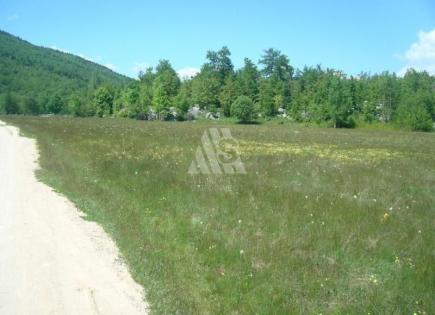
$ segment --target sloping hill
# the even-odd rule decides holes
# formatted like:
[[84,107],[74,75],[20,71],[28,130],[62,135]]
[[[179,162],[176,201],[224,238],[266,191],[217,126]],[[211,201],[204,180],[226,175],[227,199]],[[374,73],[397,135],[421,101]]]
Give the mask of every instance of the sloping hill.
[[116,73],[105,67],[74,55],[47,48],[36,46],[28,42],[3,31],[0,31],[0,95],[9,92],[19,97],[30,97],[36,100],[40,103],[44,103],[47,99],[56,94],[62,97],[67,97],[73,93],[85,93],[99,85],[104,84],[109,84],[115,86],[123,86],[132,81],[132,79]]

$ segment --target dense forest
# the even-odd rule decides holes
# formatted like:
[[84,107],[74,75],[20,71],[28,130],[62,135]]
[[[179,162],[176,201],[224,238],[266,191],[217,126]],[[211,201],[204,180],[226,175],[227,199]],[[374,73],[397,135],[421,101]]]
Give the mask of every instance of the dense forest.
[[141,119],[179,120],[194,119],[201,115],[211,119],[234,117],[241,122],[278,117],[296,122],[315,123],[332,127],[353,127],[359,124],[388,123],[412,130],[429,131],[433,129],[435,117],[435,76],[410,69],[403,77],[387,72],[372,75],[364,73],[352,77],[334,69],[325,69],[319,66],[296,69],[291,65],[288,57],[276,49],[266,49],[257,63],[246,58],[243,67],[236,70],[232,62],[230,50],[226,47],[216,51],[208,51],[206,55],[207,61],[195,77],[180,79],[168,60],[161,60],[156,67],[140,73],[136,81],[114,73],[108,69],[72,55],[32,45],[2,31],[0,35],[0,112],[11,114],[64,114],[78,116],[111,116]]
[[67,112],[66,106],[72,95],[77,94],[91,100],[95,89],[103,84],[107,84],[117,88],[122,88],[134,80],[116,73],[105,67],[74,55],[47,48],[38,47],[0,30],[0,98],[2,102],[0,110],[12,112],[31,114]]

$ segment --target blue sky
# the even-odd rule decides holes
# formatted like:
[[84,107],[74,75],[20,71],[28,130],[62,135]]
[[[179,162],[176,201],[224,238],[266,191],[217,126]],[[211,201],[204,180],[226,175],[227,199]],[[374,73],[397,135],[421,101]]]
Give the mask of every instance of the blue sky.
[[297,67],[320,64],[324,66],[337,68],[351,74],[357,74],[361,71],[378,72],[385,70],[400,72],[411,66],[435,73],[435,0],[396,1],[347,1],[329,0],[319,1],[245,0],[195,1],[191,0],[177,1],[114,1],[110,0],[40,1],[0,0],[0,28],[35,44],[64,50],[112,67],[117,71],[132,76],[146,65],[154,65],[162,58],[169,59],[175,69],[198,68],[204,63],[206,51],[210,49],[214,50],[226,45],[230,48],[234,64],[238,67],[242,65],[245,56],[257,62],[263,50],[270,47],[276,48],[288,55],[292,64]]

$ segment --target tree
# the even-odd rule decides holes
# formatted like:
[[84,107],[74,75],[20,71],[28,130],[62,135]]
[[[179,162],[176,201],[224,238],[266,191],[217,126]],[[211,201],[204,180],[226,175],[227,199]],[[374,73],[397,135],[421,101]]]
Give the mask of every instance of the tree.
[[138,90],[139,95],[138,104],[139,102],[142,111],[152,105],[153,95],[153,83],[156,76],[156,75],[153,71],[153,67],[148,67],[145,72],[141,72],[139,76],[139,92]]
[[3,107],[6,114],[18,114],[20,113],[18,101],[17,101],[16,97],[9,92],[7,92],[4,97],[3,100]]
[[249,59],[245,57],[244,63],[244,67],[239,71],[238,76],[240,84],[241,89],[241,93],[249,97],[254,101],[258,100],[259,86],[259,79],[260,75],[258,70],[254,63]]
[[203,66],[200,73],[192,79],[192,99],[195,105],[199,105],[202,109],[203,108],[215,109],[220,107],[219,97],[221,90],[221,84],[217,74],[211,70],[207,66]]
[[88,61],[71,54],[67,54],[47,48],[35,46],[4,32],[0,32],[0,96],[0,102],[4,101],[2,96],[10,91],[17,100],[20,113],[31,114],[54,113],[68,113],[68,101],[73,94],[79,94],[83,100],[87,97],[90,104],[97,86],[103,85],[113,85],[117,87],[123,87],[134,80],[125,76],[117,74],[102,66]]
[[23,112],[26,114],[37,115],[39,114],[41,110],[39,105],[37,101],[31,96],[28,96],[23,99]]
[[228,117],[231,115],[231,108],[232,104],[237,97],[241,95],[241,91],[238,80],[233,76],[228,76],[225,81],[225,83],[223,88],[219,96],[220,103],[223,111],[223,114]]
[[373,102],[365,100],[362,106],[361,111],[362,116],[363,120],[370,123],[374,121],[377,117],[377,112],[375,104]]
[[397,112],[397,121],[399,125],[403,127],[408,128],[414,131],[431,131],[433,128],[433,122],[431,117],[424,105],[415,98],[411,96],[405,99],[400,105]]
[[180,84],[180,80],[176,72],[172,67],[168,60],[160,60],[156,68],[156,73],[154,78],[153,83],[154,84],[161,87],[169,97],[173,97],[177,95]]
[[375,92],[377,96],[377,108],[381,121],[385,122],[389,122],[393,117],[398,105],[398,97],[399,95],[398,90],[397,79],[395,74],[389,74],[388,72],[384,72],[383,74],[377,75],[373,78],[375,86]]
[[422,72],[418,72],[413,69],[409,69],[406,73],[402,81],[401,91],[401,95],[402,99],[407,99],[413,95],[425,108],[431,117],[435,120],[435,78],[424,71]]
[[140,83],[135,83],[131,84],[119,93],[118,97],[115,99],[114,104],[116,110],[116,114],[120,117],[124,117],[137,118],[139,114],[146,112],[146,107],[151,106],[152,98],[152,93],[148,103],[145,104],[141,99],[141,88]]
[[47,106],[47,111],[52,114],[58,114],[62,111],[63,107],[63,101],[62,97],[58,94],[54,94],[49,100]]
[[159,115],[163,110],[169,108],[172,104],[173,98],[177,95],[180,85],[180,80],[176,72],[167,60],[161,60],[156,68],[156,73],[155,77],[153,81],[153,99],[152,103],[155,109]]
[[[326,97],[326,92],[321,90],[324,73],[320,66],[315,67],[304,67],[304,69],[297,72],[295,78],[292,83],[291,90],[292,99],[291,102],[291,111],[292,117],[298,121],[315,121],[319,114],[318,109],[320,106],[318,104],[320,98],[319,94],[325,94],[321,97]],[[323,116],[319,115],[321,118],[323,120]]]
[[278,50],[272,48],[265,50],[263,55],[259,61],[259,63],[263,65],[262,74],[267,78],[274,76],[280,81],[288,81],[292,78],[294,69],[289,63],[289,60],[287,56],[283,54]]
[[189,108],[192,103],[192,80],[186,80],[184,81],[183,81],[180,87],[178,95],[175,98],[175,105],[180,112],[181,113],[187,113],[187,112]]
[[160,113],[171,106],[171,100],[167,92],[164,88],[163,85],[159,85],[155,84],[154,87],[153,105],[155,110],[156,110],[158,117],[159,119],[160,117]]
[[231,107],[231,114],[239,120],[240,122],[245,123],[251,121],[251,120],[253,116],[254,109],[254,105],[252,101],[249,97],[242,95],[237,98],[234,102]]
[[355,123],[352,117],[353,110],[352,107],[352,99],[349,92],[349,88],[343,78],[340,77],[334,74],[330,79],[331,81],[329,88],[328,103],[330,120],[332,121],[334,128],[351,128],[355,126]]
[[287,108],[291,105],[290,82],[292,80],[294,68],[289,63],[288,57],[277,50],[271,48],[264,51],[263,57],[258,62],[264,66],[261,72],[267,83],[260,86],[260,99],[261,105],[266,114],[270,116],[274,115],[279,107]]
[[278,108],[276,105],[276,101],[275,97],[276,95],[275,80],[271,79],[264,79],[260,81],[259,96],[259,100],[261,111],[267,116],[272,116],[276,114]]
[[86,116],[86,112],[84,106],[83,100],[76,94],[75,94],[71,96],[68,102],[68,112],[72,115],[76,117],[82,117]]
[[210,70],[217,72],[221,83],[223,83],[226,77],[233,74],[234,70],[234,66],[233,65],[230,57],[231,53],[227,46],[223,46],[220,50],[216,51],[208,51],[206,56],[209,61],[206,65]]
[[107,87],[102,86],[104,87],[100,87],[95,91],[94,100],[95,111],[98,116],[101,117],[107,116],[112,114],[113,112],[113,108],[114,94],[112,90]]

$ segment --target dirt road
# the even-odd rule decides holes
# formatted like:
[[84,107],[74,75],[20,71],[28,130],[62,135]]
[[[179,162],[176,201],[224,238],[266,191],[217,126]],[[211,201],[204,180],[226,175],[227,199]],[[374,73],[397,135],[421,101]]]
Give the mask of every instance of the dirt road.
[[98,225],[84,220],[77,209],[64,197],[56,193],[49,187],[37,181],[33,173],[37,166],[36,161],[38,157],[35,141],[18,135],[18,129],[0,123],[0,314],[46,315],[51,314],[129,314],[146,314],[146,305],[143,301],[143,293],[141,287],[133,281],[125,265],[120,262],[116,246]]

